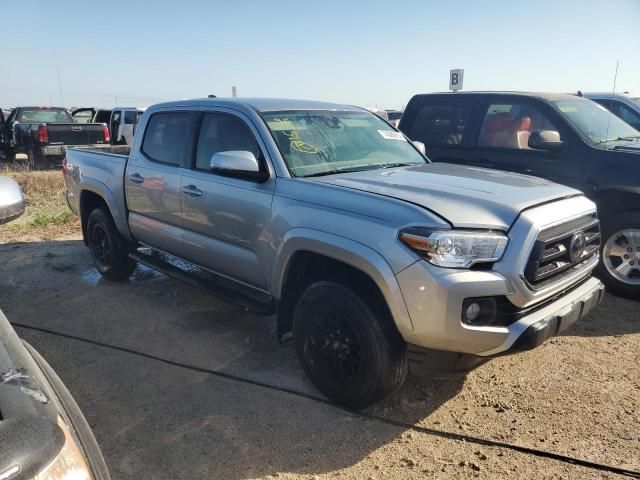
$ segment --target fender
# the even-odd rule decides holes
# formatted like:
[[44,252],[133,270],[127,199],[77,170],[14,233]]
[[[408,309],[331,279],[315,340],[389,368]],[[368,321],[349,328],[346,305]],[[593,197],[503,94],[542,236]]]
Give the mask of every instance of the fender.
[[119,233],[128,240],[135,241],[131,234],[127,221],[127,216],[125,211],[119,207],[115,197],[109,186],[94,178],[82,179],[80,205],[82,205],[82,194],[87,191],[94,193],[104,200],[114,221],[114,223]]
[[640,186],[621,185],[617,186],[613,185],[602,189],[596,189],[593,198],[597,205],[599,214],[612,215],[619,213],[636,210],[640,210]]
[[277,252],[273,268],[271,273],[270,288],[275,299],[280,299],[283,284],[289,263],[295,253],[301,251],[307,251],[326,256],[349,265],[367,274],[376,284],[384,297],[398,329],[401,334],[412,332],[413,328],[405,302],[398,282],[391,268],[384,258],[376,251],[360,243],[344,237],[317,230],[302,228],[294,228],[287,232]]

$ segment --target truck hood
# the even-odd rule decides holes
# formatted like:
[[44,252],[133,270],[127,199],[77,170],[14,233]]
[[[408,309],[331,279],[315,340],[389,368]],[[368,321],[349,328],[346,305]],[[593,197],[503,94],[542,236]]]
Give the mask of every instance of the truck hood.
[[320,182],[337,186],[364,191],[405,201],[424,207],[442,217],[455,227],[466,228],[483,228],[507,231],[522,210],[541,204],[581,194],[577,190],[534,177],[501,171],[443,163],[433,163],[422,166],[374,170],[331,175],[314,179]]

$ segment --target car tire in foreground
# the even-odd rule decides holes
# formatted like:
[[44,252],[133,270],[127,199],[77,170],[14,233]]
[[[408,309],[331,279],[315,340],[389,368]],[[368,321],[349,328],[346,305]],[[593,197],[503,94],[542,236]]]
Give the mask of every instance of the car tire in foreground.
[[600,275],[609,290],[619,295],[631,298],[640,298],[640,213],[634,212],[628,212],[619,214],[610,219],[602,222],[602,261],[599,269]]
[[392,393],[404,383],[407,373],[406,345],[393,325],[384,308],[371,309],[366,301],[351,289],[335,282],[321,281],[308,286],[301,295],[296,305],[293,318],[293,331],[297,354],[306,373],[313,385],[332,401],[351,409],[364,408]]
[[110,215],[99,207],[91,212],[87,221],[87,239],[90,252],[97,269],[106,279],[114,281],[119,281],[127,279],[132,274],[136,267],[136,262],[129,257],[131,249],[129,245],[123,237],[118,232]]

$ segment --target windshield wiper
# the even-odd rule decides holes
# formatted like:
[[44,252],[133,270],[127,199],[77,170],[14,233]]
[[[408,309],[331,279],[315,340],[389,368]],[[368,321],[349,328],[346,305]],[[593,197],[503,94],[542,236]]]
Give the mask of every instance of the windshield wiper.
[[598,145],[610,142],[623,141],[640,141],[640,136],[628,136],[626,137],[620,137],[602,140],[596,143]]
[[322,176],[341,173],[350,173],[371,170],[381,168],[382,164],[369,164],[356,167],[347,167],[320,172],[302,176],[302,178],[306,178]]
[[381,164],[380,168],[384,169],[391,168],[407,166],[409,166],[420,165],[417,163],[411,163],[395,162],[397,163],[393,163]]
[[395,162],[397,163],[375,164],[370,164],[364,165],[357,167],[346,167],[339,169],[337,169],[305,175],[302,178],[316,177],[334,174],[359,172],[363,171],[379,169],[384,169],[397,167],[419,165],[415,163]]

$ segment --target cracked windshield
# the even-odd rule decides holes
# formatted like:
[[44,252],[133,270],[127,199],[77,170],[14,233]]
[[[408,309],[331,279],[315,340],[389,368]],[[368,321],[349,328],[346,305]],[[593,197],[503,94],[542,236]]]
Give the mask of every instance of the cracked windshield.
[[402,133],[394,130],[385,122],[373,114],[361,112],[313,111],[297,111],[295,112],[270,112],[263,115],[293,176],[301,177],[318,176],[327,174],[423,164],[427,161],[410,143]]

